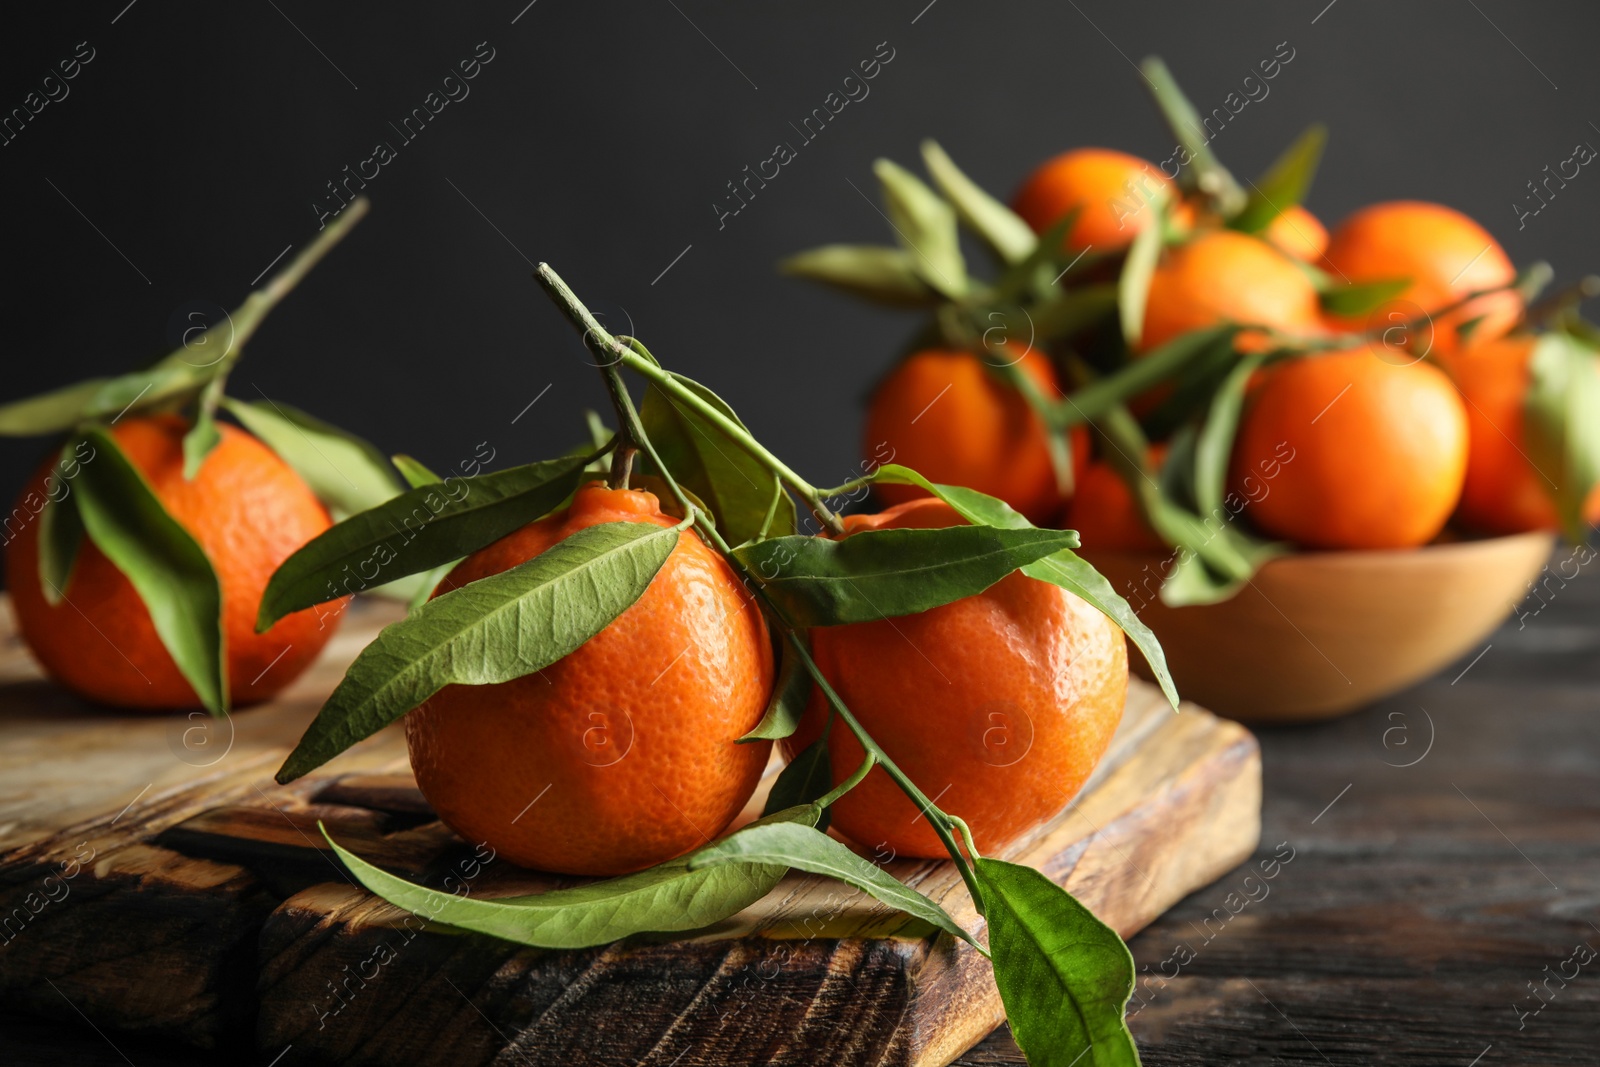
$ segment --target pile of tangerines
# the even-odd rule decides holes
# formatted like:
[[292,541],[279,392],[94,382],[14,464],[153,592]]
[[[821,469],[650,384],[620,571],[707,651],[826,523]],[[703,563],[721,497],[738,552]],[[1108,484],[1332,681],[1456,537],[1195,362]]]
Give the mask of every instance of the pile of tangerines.
[[[862,446],[869,463],[886,455],[935,479],[991,492],[1038,522],[1077,530],[1087,550],[1168,554],[1174,570],[1196,555],[1206,571],[1227,571],[1235,547],[1236,573],[1164,593],[1172,603],[1229,595],[1251,566],[1288,547],[1331,550],[1414,548],[1441,538],[1560,528],[1577,541],[1599,520],[1600,332],[1576,316],[1577,301],[1594,293],[1594,278],[1529,306],[1550,270],[1541,263],[1519,275],[1495,238],[1473,219],[1441,203],[1391,201],[1360,208],[1330,231],[1302,204],[1327,134],[1309,129],[1261,179],[1241,186],[1195,137],[1181,96],[1157,60],[1145,67],[1190,163],[1172,176],[1140,157],[1105,148],[1077,148],[1045,161],[1026,176],[1007,207],[977,187],[930,141],[923,151],[937,191],[885,160],[877,168],[901,247],[830,245],[786,260],[785,269],[885,303],[929,307],[934,315],[871,395]],[[992,284],[973,280],[955,250],[959,222],[986,244],[1003,271]],[[915,490],[885,488],[891,501]]]

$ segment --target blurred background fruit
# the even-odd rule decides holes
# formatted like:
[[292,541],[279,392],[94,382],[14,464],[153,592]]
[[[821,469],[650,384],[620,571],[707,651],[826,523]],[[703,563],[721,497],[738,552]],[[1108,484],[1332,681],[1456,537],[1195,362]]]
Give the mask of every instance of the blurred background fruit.
[[[1308,276],[1285,255],[1258,238],[1230,230],[1208,230],[1168,250],[1150,278],[1140,350],[1149,351],[1187,332],[1227,322],[1264,326],[1293,336],[1311,336],[1323,332],[1316,289]],[[1238,342],[1243,349],[1261,348],[1268,342],[1259,334],[1248,334]]]
[[1417,201],[1392,201],[1374,204],[1354,212],[1334,230],[1320,265],[1337,279],[1354,284],[1404,279],[1411,283],[1397,294],[1392,305],[1358,318],[1330,317],[1339,328],[1355,330],[1387,327],[1424,311],[1432,322],[1415,342],[1423,353],[1433,347],[1446,356],[1461,346],[1458,332],[1471,320],[1479,320],[1470,333],[1476,339],[1491,339],[1502,335],[1514,325],[1523,305],[1516,293],[1503,292],[1482,296],[1448,312],[1439,313],[1472,293],[1512,284],[1516,272],[1502,247],[1483,227],[1460,212],[1443,205]]
[[[1003,500],[1038,524],[1046,522],[1056,514],[1067,495],[1058,484],[1045,427],[1020,394],[997,377],[989,365],[1009,358],[1050,399],[1061,395],[1050,362],[1039,352],[974,354],[960,351],[929,350],[915,353],[897,366],[876,388],[869,403],[863,437],[863,455],[876,463],[894,462],[909,466],[937,483],[964,485]],[[876,491],[893,504],[927,495],[913,486],[883,485]],[[1080,467],[1087,461],[1087,433],[1080,429],[1074,458]]]
[[[1460,498],[1468,459],[1466,408],[1446,374],[1421,360],[1398,366],[1381,348],[1358,348],[1292,360],[1269,368],[1248,400],[1233,455],[1234,491],[1244,494],[1243,477],[1276,457],[1284,462],[1263,496],[1249,504],[1245,512],[1265,533],[1316,549],[1370,549],[1415,547],[1431,541],[1445,525]],[[1284,458],[1280,449],[1286,445],[1292,456]]]
[[1038,166],[1026,179],[1013,199],[1014,210],[1040,235],[1070,214],[1078,213],[1062,239],[1067,248],[1113,252],[1126,247],[1142,230],[1158,222],[1162,203],[1177,203],[1177,187],[1150,162],[1123,152],[1101,148],[1081,148],[1064,152]]

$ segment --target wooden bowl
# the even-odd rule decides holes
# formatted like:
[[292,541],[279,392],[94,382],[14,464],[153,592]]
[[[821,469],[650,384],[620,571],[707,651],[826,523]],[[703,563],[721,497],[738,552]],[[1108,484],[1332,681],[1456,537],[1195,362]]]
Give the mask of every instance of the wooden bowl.
[[[1516,607],[1549,559],[1554,535],[1537,532],[1497,538],[1439,544],[1411,550],[1304,553],[1273,559],[1234,597],[1218,604],[1170,608],[1155,597],[1167,557],[1145,553],[1082,552],[1131,603],[1160,640],[1179,691],[1186,698],[1240,721],[1263,723],[1313,721],[1338,716],[1418,682],[1475,648]],[[1149,676],[1141,655],[1131,656],[1137,672]]]

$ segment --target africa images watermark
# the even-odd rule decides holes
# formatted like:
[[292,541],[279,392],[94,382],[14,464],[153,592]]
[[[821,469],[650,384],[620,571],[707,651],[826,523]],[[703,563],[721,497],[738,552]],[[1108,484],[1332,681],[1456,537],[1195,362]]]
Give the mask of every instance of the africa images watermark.
[[[1287,40],[1278,44],[1272,57],[1258,61],[1259,76],[1253,72],[1244,76],[1241,83],[1242,97],[1239,90],[1230,91],[1219,105],[1200,118],[1200,125],[1193,130],[1207,145],[1216,139],[1234,118],[1251,103],[1264,101],[1270,93],[1268,82],[1276,78],[1298,53]],[[1120,228],[1131,218],[1137,215],[1159,192],[1149,182],[1150,168],[1147,163],[1140,173],[1124,183],[1126,198],[1116,196],[1108,204],[1116,214]],[[1187,145],[1179,143],[1159,166],[1160,173],[1168,180],[1175,180],[1183,168],[1195,160]]]
[[[388,123],[399,137],[400,148],[410,144],[449,104],[463,102],[471,92],[469,82],[482,72],[482,67],[493,61],[498,53],[485,41],[478,44],[472,57],[458,61],[457,70],[443,77],[439,88],[428,92],[422,102],[401,119],[399,125]],[[382,168],[398,158],[399,151],[394,142],[384,139],[373,146],[371,155],[356,164],[354,170],[347,163],[342,169],[340,177],[325,183],[331,198],[313,200],[311,207],[317,218],[319,231],[336,217],[374,180],[382,173]]]
[[86,40],[78,43],[70,57],[58,61],[56,68],[40,78],[37,87],[29,90],[23,98],[21,105],[14,107],[0,119],[0,147],[8,147],[44,110],[49,104],[63,102],[70,94],[71,88],[67,83],[77,77],[84,67],[96,58],[97,51]]
[[[886,40],[877,44],[873,57],[858,62],[859,77],[854,71],[842,80],[843,95],[837,90],[830,91],[823,99],[822,103],[801,119],[800,125],[790,124],[797,134],[802,148],[811,143],[852,102],[863,102],[871,92],[869,82],[880,74],[883,67],[895,59],[896,51]],[[731,196],[711,203],[722,231],[728,219],[739,214],[766,184],[780,176],[782,168],[798,158],[798,150],[792,142],[784,141],[775,145],[770,156],[752,166],[743,166],[743,177],[726,183]]]

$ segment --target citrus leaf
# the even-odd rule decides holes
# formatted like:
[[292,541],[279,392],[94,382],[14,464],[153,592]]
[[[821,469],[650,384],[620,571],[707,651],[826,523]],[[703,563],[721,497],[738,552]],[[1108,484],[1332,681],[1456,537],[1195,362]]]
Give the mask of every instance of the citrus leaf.
[[390,461],[405,480],[413,489],[440,483],[443,479],[415,458],[405,454],[397,454],[390,457]]
[[911,307],[930,306],[938,302],[939,295],[918,277],[912,254],[902,249],[882,246],[835,244],[811,249],[786,258],[777,265],[782,273],[823,283],[860,297],[890,306]]
[[1554,496],[1563,531],[1574,544],[1586,544],[1591,530],[1584,516],[1585,504],[1600,478],[1600,354],[1569,334],[1554,331],[1537,340],[1530,357],[1531,382],[1525,400],[1525,441],[1532,464],[1555,484]]
[[183,473],[185,480],[192,480],[197,475],[204,460],[221,441],[221,435],[215,423],[215,409],[221,397],[226,378],[219,375],[210,380],[202,391],[195,420],[183,437],[182,448],[184,459]]
[[765,591],[793,626],[804,627],[847,624],[918,613],[983,591],[1015,570],[1063,548],[1077,547],[1077,535],[1069,532],[965,525],[941,529],[892,529],[863,531],[838,541],[806,536],[778,537],[733,550],[747,571],[761,580]]
[[1124,366],[1115,373],[1083,385],[1062,404],[1062,425],[1067,426],[1094,421],[1111,408],[1183,372],[1220,348],[1231,350],[1233,339],[1239,331],[1237,326],[1221,325],[1183,333]]
[[1412,283],[1409,277],[1361,283],[1329,283],[1319,291],[1318,298],[1322,309],[1327,313],[1344,317],[1354,317],[1364,315],[1376,310],[1408,289]]
[[395,720],[450,684],[484,685],[508,681],[539,671],[579,648],[640,598],[677,543],[679,529],[644,523],[606,523],[581,529],[532,559],[432,599],[402,621],[389,625],[360,653],[276,776],[281,783],[299,777]]
[[167,366],[158,366],[106,380],[83,408],[79,419],[108,419],[113,423],[125,413],[134,413],[165,405],[183,402],[200,393],[224,368],[220,366],[197,366],[186,362]]
[[1229,462],[1238,427],[1246,390],[1251,378],[1264,361],[1264,354],[1252,353],[1241,357],[1214,396],[1204,424],[1195,443],[1195,501],[1201,517],[1221,514],[1223,510]]
[[1229,223],[1233,228],[1249,233],[1256,233],[1266,228],[1280,213],[1303,202],[1314,178],[1326,144],[1328,132],[1326,125],[1316,123],[1306,129],[1253,185],[1243,208]]
[[[1138,347],[1141,338],[1151,280],[1161,254],[1163,238],[1162,225],[1150,225],[1141,230],[1131,242],[1118,284],[1119,319],[1125,344],[1131,349]],[[1160,211],[1162,206],[1158,201],[1151,204],[1154,210]]]
[[108,383],[109,379],[99,378],[87,380],[55,390],[0,406],[0,436],[33,436],[64,431],[76,425],[83,418],[82,414],[93,397]]
[[1038,340],[1047,341],[1079,333],[1115,312],[1118,305],[1117,289],[1110,285],[1093,285],[1060,292],[1044,302],[1029,309],[1029,316]]
[[[774,528],[786,534],[796,529],[794,503],[783,491],[775,475],[753,457],[723,429],[692,408],[653,385],[646,390],[639,412],[645,432],[677,482],[707,504],[719,530],[728,543],[737,544],[760,536],[775,498],[779,502]],[[743,425],[734,411],[710,389],[691,379],[673,373],[672,377],[742,429]]]
[[94,457],[81,465],[75,484],[84,531],[91,541],[132,584],[149,613],[156,632],[180,672],[207,709],[219,716],[229,708],[221,614],[221,586],[208,557],[188,531],[170,516],[143,477],[104,428],[90,426],[82,437],[94,448]]
[[306,481],[317,496],[340,518],[364,511],[395,496],[403,487],[383,455],[371,444],[292,407],[269,400],[250,402],[229,398],[222,401],[228,411],[278,455]]
[[757,726],[739,739],[739,744],[762,740],[778,740],[791,736],[797,727],[809,701],[812,689],[811,677],[798,656],[786,644],[782,645],[780,670],[765,712]]
[[[429,889],[384,872],[335,843],[319,822],[322,834],[355,878],[368,889],[396,906],[449,926],[497,937],[517,944],[554,949],[577,949],[606,944],[639,933],[686,931],[706,927],[735,915],[770,892],[787,872],[782,866],[738,863],[701,870],[688,869],[696,853],[629,875],[536,894],[487,901]],[[758,827],[779,824],[813,825],[820,812],[808,805],[776,813],[734,834],[727,841]]]
[[1139,1054],[1124,1021],[1125,1006],[1134,988],[1134,960],[1120,937],[1063,889],[1033,868],[984,857],[974,862],[981,891],[996,982],[1016,1041],[1033,1067],[1138,1067]]
[[922,142],[921,149],[925,165],[939,187],[964,222],[988,244],[1005,263],[1012,264],[1025,260],[1038,244],[1038,239],[1028,224],[1010,208],[983,189],[962,172],[938,143],[930,139]]
[[928,923],[985,951],[981,945],[937,903],[912,889],[826,834],[808,826],[781,823],[751,828],[705,848],[689,860],[690,871],[710,869],[726,864],[755,864],[781,866],[837,879],[896,909]]
[[1140,66],[1158,109],[1167,123],[1170,131],[1190,157],[1190,164],[1179,171],[1178,180],[1183,189],[1200,192],[1214,200],[1224,216],[1231,217],[1241,210],[1247,198],[1236,180],[1220,162],[1210,148],[1210,138],[1197,111],[1179,87],[1174,77],[1160,58],[1152,56],[1145,59]]
[[910,255],[913,268],[923,281],[948,298],[959,299],[967,295],[969,284],[965,263],[959,248],[959,236],[954,209],[923,182],[908,171],[887,159],[878,159],[873,166],[882,187],[887,212],[901,244]]
[[589,456],[572,456],[529,464],[438,485],[422,485],[342,521],[306,543],[281,564],[268,583],[258,610],[257,627],[262,630],[292,612],[449,564],[546,515],[564,501],[581,483]]
[[[775,781],[764,806],[763,815],[770,815],[797,805],[813,803],[826,795],[832,788],[832,772],[826,737],[822,736],[804,749],[785,765]],[[830,814],[825,808],[817,824],[819,829],[826,829]]]
[[38,538],[37,559],[42,593],[47,603],[54,605],[60,603],[64,596],[83,536],[83,522],[71,493],[59,499],[47,498],[38,518],[40,525]]

